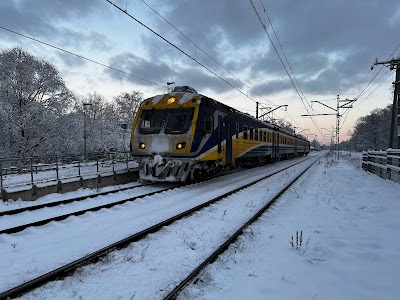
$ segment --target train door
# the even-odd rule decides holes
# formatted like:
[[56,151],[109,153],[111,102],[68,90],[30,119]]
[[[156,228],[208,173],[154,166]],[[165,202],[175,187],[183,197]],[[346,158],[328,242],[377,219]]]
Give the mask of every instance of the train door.
[[225,149],[226,153],[226,165],[231,165],[232,163],[232,129],[233,123],[227,117],[225,126],[226,136],[226,145]]
[[218,115],[218,153],[220,154],[222,153],[222,149],[223,133],[223,125],[222,116]]
[[280,136],[279,132],[275,132],[274,134],[275,138],[275,142],[274,153],[275,158],[279,160],[279,155],[280,151],[279,147],[280,141]]

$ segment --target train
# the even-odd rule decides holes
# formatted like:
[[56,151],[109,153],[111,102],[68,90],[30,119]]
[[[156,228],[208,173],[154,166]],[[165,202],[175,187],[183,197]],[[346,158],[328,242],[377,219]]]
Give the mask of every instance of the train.
[[139,163],[139,179],[148,181],[169,182],[184,182],[200,180],[211,177],[225,170],[240,167],[250,167],[264,164],[273,161],[307,155],[310,150],[310,142],[303,137],[295,135],[267,122],[262,121],[238,110],[199,93],[190,86],[177,86],[170,92],[145,99],[141,104],[136,114],[132,127],[130,143],[130,153]]

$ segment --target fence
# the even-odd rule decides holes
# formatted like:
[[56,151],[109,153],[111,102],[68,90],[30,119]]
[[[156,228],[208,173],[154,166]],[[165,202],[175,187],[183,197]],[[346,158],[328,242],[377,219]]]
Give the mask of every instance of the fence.
[[97,153],[88,153],[85,160],[85,155],[61,155],[63,156],[52,155],[37,157],[15,158],[0,158],[0,191],[6,188],[18,188],[18,186],[43,184],[47,184],[53,182],[73,180],[82,177],[95,176],[106,173],[114,173],[128,170],[136,167],[136,162],[132,161],[129,152],[101,152]]
[[385,151],[373,151],[363,152],[362,168],[366,171],[373,173],[385,179],[388,179],[396,182],[400,182],[400,149],[389,149]]

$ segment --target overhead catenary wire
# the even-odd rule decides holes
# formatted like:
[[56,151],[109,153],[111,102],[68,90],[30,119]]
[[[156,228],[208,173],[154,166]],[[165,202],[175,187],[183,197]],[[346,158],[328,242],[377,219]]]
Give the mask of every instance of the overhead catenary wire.
[[[381,71],[383,69],[384,65],[381,66],[381,67],[375,75],[366,86],[356,98],[357,99],[361,97],[362,95],[371,84],[372,82],[377,76]],[[398,50],[400,46],[400,42],[397,46],[389,56],[388,58],[389,60],[391,56],[392,57],[397,50],[397,48]],[[369,73],[368,71],[367,76]],[[372,69],[371,67],[371,69],[370,72]]]
[[[117,5],[111,1],[106,0],[111,4],[127,15],[153,33],[178,50],[197,63],[211,73],[235,89],[254,102],[259,103],[261,108],[266,108],[262,104],[246,94],[242,91],[231,84],[226,80],[193,57],[177,46],[162,36],[140,21],[136,18],[131,15],[125,10],[123,10]],[[248,90],[253,92],[265,100],[273,105],[277,105],[271,101],[267,99],[261,95],[256,91],[249,86],[236,76],[233,74],[215,59],[207,53],[195,43],[181,31],[158,12],[145,1],[141,0],[142,2],[167,23],[178,32],[193,45],[223,69],[229,74],[236,79],[245,86],[246,86]],[[282,118],[278,118],[279,119],[283,120]]]
[[212,74],[230,86],[249,99],[256,103],[259,102],[254,99],[222,77],[208,67],[206,66],[195,58],[179,47],[152,29],[120,7],[111,1],[109,0],[105,0],[117,9],[128,16],[132,19],[163,40],[177,50],[198,64]]
[[[223,81],[238,91],[246,97],[255,102],[261,104],[259,101],[257,101],[233,85],[216,73],[183,50],[165,38],[160,34],[156,32],[148,26],[134,17],[125,10],[124,10],[110,0],[105,0],[108,2],[119,10],[124,13],[144,27],[175,48],[197,63],[215,76]],[[245,86],[251,91],[258,95],[265,100],[269,102],[273,105],[275,105],[271,100],[266,99],[232,73],[216,60],[208,54],[196,44],[182,32],[153,8],[145,1],[141,0],[147,6],[155,13],[177,31],[198,49],[202,52],[218,65],[231,75],[231,76],[235,78]]]
[[[279,46],[284,56],[286,62],[289,68],[298,87],[300,92],[304,98],[304,99],[309,107],[310,107],[312,111],[314,111],[313,107],[309,104],[305,95],[301,88],[301,87],[297,79],[289,61],[281,43],[276,31],[268,14],[265,6],[263,2],[263,0],[259,0],[263,8],[264,13],[267,18],[270,25],[272,29]],[[298,125],[290,115],[288,112],[287,114],[294,123],[298,126]],[[316,125],[317,129],[320,127]],[[278,56],[280,55],[277,52]],[[264,24],[265,26],[265,22],[264,20]]]
[[[388,75],[390,76],[388,76],[374,89],[363,99],[359,101],[356,105],[357,106],[358,106],[364,101],[372,94],[384,83],[389,79],[391,78],[391,74]],[[345,119],[343,121],[341,126],[339,127],[341,128],[343,127],[348,115],[350,110],[348,108],[343,114],[343,115],[346,114]],[[387,74],[390,70],[388,70],[375,82],[377,82]]]
[[210,55],[204,50],[200,47],[188,37],[180,30],[163,16],[145,1],[141,0],[144,4],[156,14],[173,28],[188,41],[197,49],[199,50],[214,62],[220,67],[226,71],[226,72],[237,80],[249,89],[249,90],[253,92],[266,101],[272,104],[273,105],[275,105],[271,100],[267,99],[257,92],[235,75],[231,72],[214,58]]
[[165,86],[161,84],[157,83],[129,73],[118,69],[107,65],[88,58],[83,56],[64,49],[60,47],[56,46],[32,37],[25,34],[20,33],[10,29],[0,26],[0,30],[1,29],[34,41],[55,49],[82,59],[101,66],[112,70],[126,75],[158,86],[161,87],[165,88]]
[[[362,95],[362,94],[366,92],[368,87],[370,86],[372,82],[377,76],[383,68],[384,66],[383,64],[381,67],[375,75],[361,92],[357,98],[356,96],[356,102]],[[361,101],[357,103],[357,106],[363,101],[366,99],[374,92],[385,82],[391,77],[389,76],[384,80]],[[389,56],[388,59],[390,59],[400,47],[400,42]],[[345,118],[340,128],[342,128],[343,127],[348,115],[349,111],[349,109],[347,109],[342,115],[346,114]],[[391,70],[387,70],[369,89],[369,90],[382,78]],[[370,70],[357,87],[358,88],[361,84],[361,83],[367,76],[373,68],[370,69]]]
[[279,46],[284,56],[286,62],[300,91],[304,98],[307,104],[313,109],[309,103],[308,102],[305,96],[296,77],[289,61],[284,50],[279,38],[277,34],[270,18],[264,5],[263,0],[260,0],[260,2],[263,8],[264,14],[265,14],[272,29]]
[[[305,101],[301,95],[298,88],[294,82],[292,77],[289,72],[278,51],[267,29],[265,24],[264,24],[260,15],[252,0],[249,0],[250,4],[252,5],[253,9],[259,20],[265,32],[269,39],[272,46],[278,57],[278,58],[285,70],[285,71],[289,78],[304,107],[306,110],[307,114],[310,114],[308,109],[304,101]],[[322,134],[321,130],[314,119],[314,118],[310,117],[314,125],[318,131]]]

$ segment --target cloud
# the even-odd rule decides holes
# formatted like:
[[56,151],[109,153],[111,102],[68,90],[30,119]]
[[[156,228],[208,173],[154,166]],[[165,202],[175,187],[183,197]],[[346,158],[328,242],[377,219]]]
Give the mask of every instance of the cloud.
[[[3,26],[15,31],[31,35],[36,38],[43,38],[47,41],[56,42],[61,46],[66,46],[84,44],[94,49],[99,48],[105,51],[111,47],[107,42],[107,37],[100,33],[91,32],[87,33],[77,26],[67,27],[69,23],[92,15],[104,13],[104,3],[99,1],[93,0],[82,1],[78,0],[71,0],[67,1],[59,0],[44,0],[40,1],[18,0],[0,1],[0,19]],[[11,41],[15,40],[15,36],[7,36]]]
[[[374,58],[388,51],[393,45],[389,44],[397,34],[398,14],[400,7],[398,1],[364,1],[360,0],[350,1],[321,1],[317,0],[299,1],[283,0],[265,4],[278,36],[298,80],[304,91],[311,94],[325,93],[336,94],[356,86],[361,78],[367,73]],[[262,92],[268,95],[293,88],[254,11],[249,2],[223,0],[219,1],[205,0],[200,3],[193,1],[177,0],[164,5],[162,14],[193,41],[242,80],[252,86],[259,87]],[[193,53],[194,46],[176,32],[163,21],[159,18],[154,29],[170,37],[174,37],[178,44]],[[160,52],[162,40],[154,41],[147,44],[150,56],[173,60],[182,54],[167,51]],[[199,85],[207,83],[218,88],[220,84],[212,84],[211,78],[200,76],[197,80]],[[263,10],[258,1],[254,1],[263,21],[268,19],[262,14]],[[207,66],[216,66],[211,60],[200,56]],[[226,76],[226,72],[222,68],[215,67],[219,74]],[[286,64],[284,55],[280,52],[281,58]],[[276,48],[280,51],[279,44],[275,41]],[[274,35],[270,27],[269,34]],[[163,49],[171,46],[165,45]]]
[[162,62],[151,61],[146,59],[127,52],[112,57],[109,61],[109,65],[114,68],[125,72],[134,75],[134,76],[125,75],[122,73],[108,69],[105,70],[105,73],[114,79],[119,80],[127,80],[145,85],[151,85],[151,83],[141,80],[138,77],[152,81],[156,83],[162,84],[168,81],[170,81],[173,76],[175,76],[175,71],[169,67],[166,63]]

